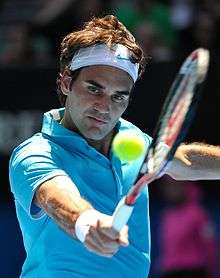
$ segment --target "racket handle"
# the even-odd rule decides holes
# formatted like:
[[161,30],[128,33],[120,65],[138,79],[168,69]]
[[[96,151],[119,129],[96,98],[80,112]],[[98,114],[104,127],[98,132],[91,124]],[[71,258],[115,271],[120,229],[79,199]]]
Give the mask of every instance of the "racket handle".
[[116,208],[113,215],[113,223],[112,225],[115,230],[119,232],[125,226],[129,219],[132,213],[134,206],[130,206],[125,204],[125,197],[121,199]]

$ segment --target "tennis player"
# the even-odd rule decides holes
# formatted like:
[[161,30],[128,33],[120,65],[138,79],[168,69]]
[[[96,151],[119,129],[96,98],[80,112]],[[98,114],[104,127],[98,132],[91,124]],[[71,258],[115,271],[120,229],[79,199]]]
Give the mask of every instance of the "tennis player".
[[[115,134],[122,130],[131,130],[144,138],[147,149],[152,139],[131,123],[121,118],[129,103],[133,88],[144,69],[144,55],[131,33],[113,15],[102,18],[95,18],[88,22],[82,30],[68,34],[61,43],[60,72],[57,82],[57,89],[62,108],[49,111],[44,116],[42,130],[21,144],[13,151],[10,161],[10,184],[15,200],[17,215],[22,233],[27,256],[22,269],[21,277],[86,278],[130,277],[147,278],[150,265],[150,233],[148,195],[147,189],[141,193],[129,222],[119,233],[112,228],[112,214],[118,202],[135,180],[144,156],[132,163],[122,163],[111,150],[111,143]],[[176,179],[220,179],[220,147],[197,144],[181,145],[167,171],[170,176]]]

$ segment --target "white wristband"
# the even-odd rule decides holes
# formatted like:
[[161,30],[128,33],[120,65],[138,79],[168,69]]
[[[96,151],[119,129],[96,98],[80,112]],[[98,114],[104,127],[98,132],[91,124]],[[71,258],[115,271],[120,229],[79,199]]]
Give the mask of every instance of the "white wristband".
[[77,238],[82,242],[84,242],[87,234],[88,234],[90,226],[96,224],[98,219],[100,219],[100,216],[103,215],[103,214],[93,209],[89,209],[85,211],[78,217],[78,218],[75,224],[75,233]]

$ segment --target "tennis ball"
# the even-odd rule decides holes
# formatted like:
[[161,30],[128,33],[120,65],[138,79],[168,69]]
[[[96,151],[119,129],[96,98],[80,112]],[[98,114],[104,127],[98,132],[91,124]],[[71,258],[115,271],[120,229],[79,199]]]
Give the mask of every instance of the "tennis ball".
[[145,141],[142,136],[141,136],[134,132],[130,131],[120,131],[115,137],[112,143],[112,145],[113,151],[118,158],[123,161],[132,161],[137,159],[144,153],[145,149]]

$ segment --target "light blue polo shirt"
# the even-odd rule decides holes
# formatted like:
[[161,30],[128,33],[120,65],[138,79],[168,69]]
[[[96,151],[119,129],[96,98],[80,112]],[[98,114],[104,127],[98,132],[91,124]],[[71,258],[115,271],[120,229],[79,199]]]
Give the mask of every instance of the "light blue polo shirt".
[[[113,278],[131,278],[135,277],[146,278],[149,271],[150,261],[150,231],[148,197],[147,187],[139,198],[129,221],[129,246],[120,248],[118,252],[111,258],[99,256],[87,250],[82,243],[66,234],[54,221],[32,203],[34,194],[39,185],[57,175],[65,175],[71,178],[83,197],[88,201],[100,212],[111,215],[122,196],[126,194],[133,183],[143,160],[144,156],[132,163],[122,163],[111,151],[110,160],[88,144],[86,140],[76,133],[65,128],[56,120],[65,113],[63,108],[45,113],[43,121],[42,131],[24,142],[13,151],[10,161],[9,171],[11,188],[14,195],[17,215],[22,233],[27,256],[22,269],[21,278],[37,278],[41,277],[50,278]],[[145,138],[147,149],[152,139],[126,120],[120,119],[116,126],[117,130],[132,130]]]

